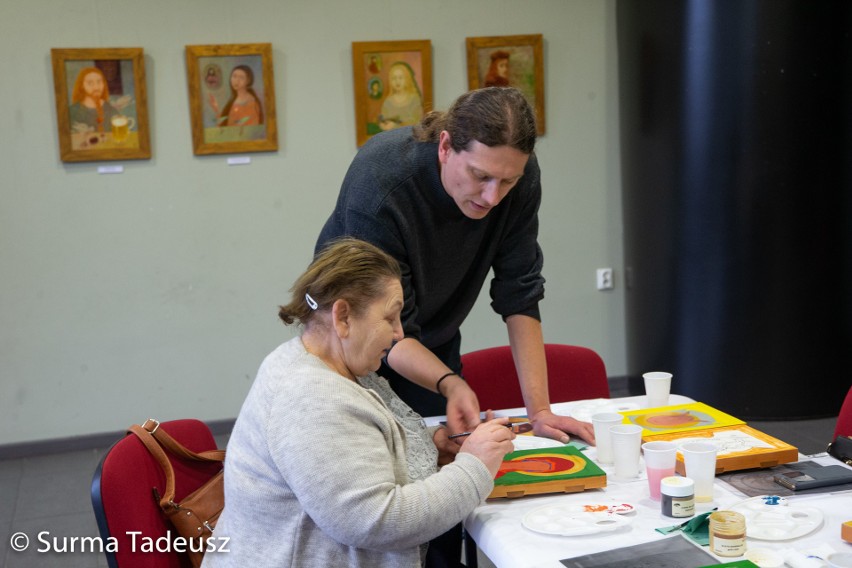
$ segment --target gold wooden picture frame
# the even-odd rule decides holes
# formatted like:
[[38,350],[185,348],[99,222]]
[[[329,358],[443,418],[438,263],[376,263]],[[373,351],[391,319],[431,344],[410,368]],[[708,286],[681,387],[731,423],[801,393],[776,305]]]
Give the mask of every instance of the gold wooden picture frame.
[[278,149],[278,142],[271,43],[251,44],[193,45],[185,46],[193,149],[195,155],[274,151]]
[[468,80],[470,90],[492,86],[509,86],[517,88],[524,94],[536,113],[537,133],[542,136],[546,130],[544,90],[543,40],[541,34],[527,35],[476,37],[466,37]]
[[400,41],[352,42],[352,51],[354,95],[357,145],[361,146],[372,136],[382,131],[419,123],[423,115],[431,111],[433,106],[431,42],[427,40],[408,40]]
[[53,48],[51,52],[60,157],[63,162],[106,161],[110,160],[149,159],[151,155],[147,107],[146,82],[143,50],[139,48]]

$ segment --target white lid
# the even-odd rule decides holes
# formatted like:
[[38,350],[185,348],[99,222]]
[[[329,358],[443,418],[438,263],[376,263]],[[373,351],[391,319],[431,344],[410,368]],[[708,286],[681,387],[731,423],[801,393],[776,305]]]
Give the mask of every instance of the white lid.
[[671,497],[681,497],[692,496],[694,493],[694,483],[692,479],[686,477],[672,476],[661,479],[661,493]]

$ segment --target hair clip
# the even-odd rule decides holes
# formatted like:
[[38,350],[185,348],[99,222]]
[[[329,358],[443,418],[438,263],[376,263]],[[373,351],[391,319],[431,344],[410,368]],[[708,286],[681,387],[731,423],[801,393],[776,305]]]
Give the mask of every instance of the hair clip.
[[306,293],[305,295],[305,299],[307,303],[312,310],[317,310],[318,306],[318,303],[309,295],[311,294]]

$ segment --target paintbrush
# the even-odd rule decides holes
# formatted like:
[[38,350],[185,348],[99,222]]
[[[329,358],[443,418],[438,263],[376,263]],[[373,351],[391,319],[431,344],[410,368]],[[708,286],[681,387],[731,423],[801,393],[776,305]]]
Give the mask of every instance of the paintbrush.
[[[513,423],[505,424],[506,427],[511,429],[515,434],[519,434],[527,432],[532,430],[532,426],[528,421],[523,423]],[[469,431],[450,435],[447,437],[450,439],[454,439],[468,436],[473,433]]]

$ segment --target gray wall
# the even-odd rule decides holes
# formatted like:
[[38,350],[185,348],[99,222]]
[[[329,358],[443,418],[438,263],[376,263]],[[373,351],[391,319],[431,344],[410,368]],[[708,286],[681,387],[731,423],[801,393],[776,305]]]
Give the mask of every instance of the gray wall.
[[[538,145],[545,192],[540,224],[548,291],[543,305],[545,340],[591,346],[603,356],[610,376],[625,374],[623,294],[614,5],[611,0],[539,0],[527,3],[489,0],[417,2],[405,0],[315,1],[102,1],[75,3],[34,0],[6,4],[0,23],[0,98],[4,103],[0,139],[0,445],[116,431],[150,416],[165,420],[191,416],[209,420],[235,418],[262,356],[293,334],[276,320],[276,306],[309,260],[316,235],[333,205],[343,175],[355,152],[351,41],[431,39],[433,47],[435,108],[443,109],[467,87],[464,37],[543,33],[548,131]],[[98,163],[64,164],[59,160],[50,53],[53,47],[144,47],[153,157],[143,161],[125,161],[123,175],[98,175]],[[272,42],[279,125],[279,152],[252,154],[249,166],[227,166],[225,156],[195,157],[192,153],[183,49],[187,44]],[[507,342],[505,328],[483,297],[463,328],[463,351]],[[595,267],[616,267],[616,290],[598,293],[594,284]]]

